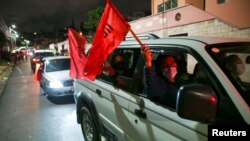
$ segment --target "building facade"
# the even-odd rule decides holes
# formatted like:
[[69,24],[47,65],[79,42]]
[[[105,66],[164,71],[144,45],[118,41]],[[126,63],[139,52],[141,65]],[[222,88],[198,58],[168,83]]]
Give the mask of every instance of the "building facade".
[[231,37],[250,38],[250,20],[247,14],[250,13],[249,6],[250,8],[250,0],[151,0],[151,16],[146,17],[130,22],[133,31],[138,34],[153,33],[161,37],[178,36],[210,36]]

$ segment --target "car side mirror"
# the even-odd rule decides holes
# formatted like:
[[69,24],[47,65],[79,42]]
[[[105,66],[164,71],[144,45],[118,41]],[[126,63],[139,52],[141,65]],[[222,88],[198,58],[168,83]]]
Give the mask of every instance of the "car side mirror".
[[176,110],[178,115],[183,118],[202,122],[207,123],[213,122],[215,120],[218,101],[217,97],[214,91],[210,86],[201,84],[189,84],[191,85],[186,85],[181,87],[178,93],[177,100]]
[[250,64],[250,56],[247,56],[245,62],[246,64]]

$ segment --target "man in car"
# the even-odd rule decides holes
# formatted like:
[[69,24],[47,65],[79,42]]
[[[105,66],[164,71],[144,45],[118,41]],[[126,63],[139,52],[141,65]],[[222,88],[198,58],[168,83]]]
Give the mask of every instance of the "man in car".
[[[159,66],[155,66],[152,62],[152,54],[148,47],[145,44],[142,49],[145,57],[146,63],[145,61],[144,76],[144,88],[145,92],[149,99],[169,106],[173,108],[177,107],[176,106],[176,99],[177,95],[178,87],[175,82],[175,77],[177,73],[177,63],[173,56],[166,56],[160,59],[160,64]],[[157,74],[156,67],[159,67],[160,72],[158,72],[162,74]]]

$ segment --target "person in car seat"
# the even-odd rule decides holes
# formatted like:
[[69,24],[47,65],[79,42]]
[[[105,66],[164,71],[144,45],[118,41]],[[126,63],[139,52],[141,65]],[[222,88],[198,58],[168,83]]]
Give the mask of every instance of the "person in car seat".
[[115,70],[115,74],[118,75],[124,75],[126,71],[126,67],[123,56],[121,54],[117,54],[114,56],[113,63],[113,67]]
[[128,72],[127,69],[126,65],[123,58],[122,54],[116,54],[113,58],[111,62],[107,60],[104,62],[103,67],[103,71],[102,71],[105,76],[105,80],[106,79],[113,83],[113,86],[116,88],[121,88],[123,89],[127,87],[127,81],[123,81],[125,80],[120,77],[122,76],[126,76]]
[[115,73],[115,71],[111,65],[108,60],[106,60],[103,65],[103,74],[107,76],[113,76]]
[[245,73],[246,69],[245,65],[239,56],[235,54],[231,54],[233,55],[230,55],[225,58],[224,58],[223,62],[225,65],[226,70],[230,73],[233,78],[234,79],[235,79],[237,83],[241,88],[244,92],[243,94],[242,92],[242,95],[248,104],[250,104],[250,87],[249,83],[247,83],[243,82],[239,76]]
[[103,67],[103,71],[104,75],[108,76],[119,75],[123,75],[125,72],[125,64],[123,60],[123,58],[121,54],[117,54],[113,57],[113,61],[111,63],[107,60],[104,62]]
[[239,80],[240,80],[239,75],[242,75],[245,71],[245,66],[242,60],[236,55],[235,54],[227,56],[224,60],[225,67],[230,73],[234,79]]
[[249,91],[247,87],[248,87],[250,86],[245,86],[245,84],[244,84],[239,76],[243,74],[245,71],[245,65],[238,55],[233,54],[231,55],[230,55],[225,58],[224,58],[223,62],[225,65],[226,70],[230,73],[233,78],[234,79],[235,79],[238,84],[244,91],[248,90]]
[[[177,95],[178,87],[175,82],[175,78],[177,73],[177,63],[173,56],[167,56],[160,59],[160,66],[155,66],[152,62],[152,54],[148,47],[145,44],[142,49],[142,50],[144,54],[145,58],[144,77],[144,88],[145,92],[149,99],[156,101],[160,103],[168,105],[175,109],[176,105],[176,99]],[[157,74],[157,68],[155,67],[159,67],[159,69],[161,74]]]

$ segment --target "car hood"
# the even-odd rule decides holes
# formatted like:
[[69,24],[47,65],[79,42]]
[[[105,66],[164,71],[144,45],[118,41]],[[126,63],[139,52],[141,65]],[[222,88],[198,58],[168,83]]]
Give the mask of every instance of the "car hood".
[[46,73],[46,76],[51,80],[61,81],[66,80],[72,79],[69,75],[69,70],[66,70],[62,71],[50,72]]

